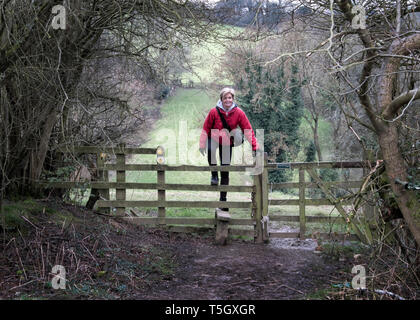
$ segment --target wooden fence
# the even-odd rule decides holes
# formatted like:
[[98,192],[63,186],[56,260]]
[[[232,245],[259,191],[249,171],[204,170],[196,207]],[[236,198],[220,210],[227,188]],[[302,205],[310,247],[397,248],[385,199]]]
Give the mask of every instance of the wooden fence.
[[[253,229],[243,229],[229,228],[229,236],[240,235],[254,237],[255,242],[259,243],[267,241],[271,238],[285,238],[298,237],[302,239],[312,237],[306,233],[306,224],[316,222],[327,223],[333,221],[328,217],[306,216],[305,211],[306,206],[335,205],[343,220],[352,225],[353,235],[334,235],[335,237],[353,239],[361,239],[365,238],[356,224],[352,222],[343,206],[350,203],[338,202],[328,187],[335,186],[358,188],[362,181],[333,182],[322,182],[314,169],[323,168],[363,168],[363,162],[331,162],[309,163],[292,163],[284,164],[268,163],[265,155],[263,170],[258,174],[253,176],[254,184],[250,186],[219,185],[215,186],[199,184],[170,184],[165,182],[165,172],[170,171],[217,171],[244,172],[255,167],[248,165],[211,166],[203,166],[185,165],[173,166],[161,164],[126,164],[126,155],[144,154],[155,155],[162,152],[160,148],[128,148],[121,146],[112,148],[86,147],[80,147],[61,149],[60,152],[70,152],[76,154],[85,153],[96,154],[96,167],[98,180],[85,183],[70,181],[54,182],[42,181],[38,183],[45,188],[89,188],[98,189],[101,199],[97,201],[97,207],[103,212],[114,213],[133,223],[144,225],[156,225],[174,232],[190,232],[198,228],[207,230],[214,229],[216,224],[216,218],[166,217],[166,208],[172,207],[193,208],[238,208],[249,209],[250,218],[231,218],[228,226],[253,226]],[[252,201],[167,201],[166,196],[166,190],[246,192],[251,194]],[[299,169],[299,182],[291,182],[275,184],[268,184],[268,170]],[[142,183],[126,182],[126,171],[157,171],[157,183]],[[300,231],[296,233],[269,232],[267,223],[271,221],[288,221],[299,222]],[[149,189],[157,191],[157,201],[145,200],[126,200],[126,189]],[[269,188],[299,188],[299,198],[285,200],[269,199]],[[299,205],[299,216],[269,216],[269,206],[281,206],[284,205]],[[159,208],[157,217],[130,217],[125,215],[126,208],[151,207]],[[320,188],[326,197],[322,199],[309,199],[304,197],[306,188]],[[107,154],[115,155],[116,162],[112,164],[106,163],[105,159]],[[108,171],[116,171],[116,182],[110,182],[108,178]],[[110,200],[110,189],[116,189],[115,200]],[[305,171],[309,173],[314,182],[305,181]],[[318,233],[319,237],[328,237],[332,235],[325,233]]]

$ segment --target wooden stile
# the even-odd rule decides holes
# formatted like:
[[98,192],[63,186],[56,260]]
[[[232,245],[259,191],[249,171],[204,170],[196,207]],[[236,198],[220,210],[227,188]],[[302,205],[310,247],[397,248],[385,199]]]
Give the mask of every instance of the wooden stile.
[[229,228],[228,228],[231,218],[230,213],[219,209],[216,209],[215,214],[216,212],[216,229],[215,240],[216,244],[221,245],[226,245],[227,243]]
[[[129,207],[154,207],[158,209],[158,214],[157,218],[143,217],[126,217],[127,221],[147,225],[160,225],[173,232],[178,232],[195,229],[191,225],[213,226],[222,243],[226,243],[227,237],[235,234],[253,236],[256,243],[267,242],[270,237],[298,237],[302,239],[309,238],[306,234],[306,223],[330,223],[348,218],[343,207],[352,201],[337,201],[328,189],[332,187],[353,188],[360,188],[361,181],[332,182],[322,182],[314,170],[318,168],[364,168],[368,162],[357,161],[337,162],[301,163],[267,163],[267,153],[264,154],[264,165],[261,173],[253,176],[254,184],[250,186],[241,186],[221,185],[215,186],[200,184],[165,184],[165,171],[219,171],[242,172],[248,171],[256,166],[245,165],[233,166],[201,166],[187,165],[171,166],[163,164],[158,160],[158,164],[127,164],[125,158],[126,154],[140,154],[161,155],[159,148],[127,148],[124,144],[116,147],[103,147],[87,146],[68,148],[62,148],[61,152],[86,153],[93,153],[97,155],[98,182],[39,182],[42,187],[71,188],[94,188],[99,190],[100,198],[96,203],[101,212],[109,213],[111,208],[116,208],[116,214],[122,217],[125,213],[125,209]],[[246,201],[166,201],[166,190],[246,192],[252,192],[252,202]],[[166,207],[203,208],[238,208],[251,209],[251,219],[235,219],[231,217],[224,219],[222,211],[218,216],[216,211],[215,219],[185,218],[166,218]],[[285,168],[299,170],[299,182],[289,182],[272,184],[268,183],[268,170],[276,170]],[[157,171],[157,183],[126,183],[126,171]],[[148,189],[157,190],[157,201],[126,201],[126,189]],[[268,223],[269,219],[273,221],[288,221],[299,222],[300,233],[281,233],[268,231]],[[320,206],[323,205],[334,205],[342,216],[322,217],[306,216],[305,210],[306,206]],[[299,216],[277,216],[268,214],[270,205],[299,205]],[[299,188],[299,199],[269,199],[269,189]],[[305,199],[305,188],[320,188],[327,197],[323,199]],[[111,154],[116,156],[116,164],[105,164],[105,154]],[[109,170],[116,170],[116,182],[109,182],[108,175]],[[235,229],[229,227],[233,225],[253,226],[255,230]],[[305,171],[309,172],[316,182],[305,182]],[[350,222],[359,239],[363,237],[357,226]],[[116,189],[116,200],[110,200],[110,189]],[[372,208],[366,208],[370,213]]]

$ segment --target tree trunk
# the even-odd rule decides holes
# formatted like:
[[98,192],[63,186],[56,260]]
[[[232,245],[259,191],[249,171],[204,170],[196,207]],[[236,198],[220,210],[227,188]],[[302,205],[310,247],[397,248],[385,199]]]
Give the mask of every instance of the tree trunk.
[[399,179],[403,181],[407,181],[407,169],[404,160],[398,147],[398,135],[396,123],[388,123],[383,130],[378,131],[378,138],[386,170],[386,173],[388,177],[397,202],[409,229],[414,237],[418,245],[420,246],[420,205],[416,198],[416,194],[412,191],[407,190],[401,185],[395,183],[395,179]]
[[314,123],[315,121],[313,128],[314,142],[316,150],[318,157],[318,161],[323,161],[319,140],[318,129],[318,118],[314,118]]
[[31,169],[31,175],[30,177],[32,182],[39,179],[41,175],[49,145],[51,134],[54,126],[56,122],[57,115],[57,111],[55,110],[49,115],[44,125],[44,128],[41,139],[39,144],[38,149],[34,154],[34,158],[31,164],[32,168]]

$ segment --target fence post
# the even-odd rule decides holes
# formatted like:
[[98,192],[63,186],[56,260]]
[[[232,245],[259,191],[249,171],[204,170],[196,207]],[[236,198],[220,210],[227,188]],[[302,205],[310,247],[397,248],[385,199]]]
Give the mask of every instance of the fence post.
[[299,214],[300,230],[299,235],[301,240],[305,239],[306,226],[305,225],[306,220],[305,215],[305,171],[303,168],[299,168]]
[[[161,206],[158,207],[158,225],[160,226],[165,226],[166,209],[164,205],[164,204],[166,200],[166,193],[164,189],[163,190],[158,188],[158,201]],[[163,170],[159,170],[158,168],[157,173],[157,181],[158,185],[162,185],[162,187],[165,183],[165,171]],[[164,149],[162,147],[158,147],[157,150],[157,159],[159,165],[159,160],[160,159],[164,159]],[[165,160],[160,160],[164,162],[161,163],[165,162],[164,161]]]
[[[98,170],[97,179],[101,182],[108,182],[109,180],[108,174],[108,170],[102,169],[96,169]],[[96,162],[97,168],[103,168],[105,164],[106,154],[104,153],[98,153],[97,155]],[[104,199],[105,200],[110,200],[110,193],[109,189],[98,189],[99,197],[100,200]],[[102,213],[109,214],[110,212],[110,208],[108,207],[104,207],[102,208],[98,208],[98,211]]]
[[[116,156],[116,165],[125,167],[126,161],[125,153],[117,153]],[[125,170],[117,170],[116,175],[116,182],[126,183],[126,174]],[[126,189],[118,188],[116,190],[116,201],[120,200],[125,201],[126,199]],[[116,210],[116,215],[119,216],[124,216],[125,214],[125,207],[117,207]],[[120,152],[124,152],[125,144],[120,144],[118,150],[123,150]]]
[[262,235],[264,243],[269,241],[268,222],[268,171],[267,167],[268,159],[268,155],[265,151],[264,156],[264,166],[262,174],[262,179],[261,177],[262,183],[261,191],[262,197],[262,229],[263,233]]
[[262,224],[262,174],[257,174],[259,175],[254,175],[255,195],[256,210],[255,213],[255,219],[256,225],[255,223],[254,242],[257,243],[262,243],[263,241]]

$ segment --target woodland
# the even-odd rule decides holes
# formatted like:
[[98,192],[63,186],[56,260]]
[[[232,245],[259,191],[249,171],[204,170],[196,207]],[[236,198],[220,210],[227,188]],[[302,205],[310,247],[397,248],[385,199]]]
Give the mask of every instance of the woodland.
[[[88,156],[81,158],[69,151],[64,159],[61,150],[71,150],[75,146],[118,146],[139,147],[148,141],[154,126],[165,115],[160,107],[185,90],[199,90],[203,100],[228,85],[237,91],[237,101],[254,127],[265,129],[264,146],[269,162],[278,163],[366,160],[370,163],[363,177],[364,183],[353,197],[355,213],[362,203],[369,202],[375,210],[368,229],[372,236],[368,257],[371,273],[383,276],[376,284],[411,299],[418,299],[420,284],[420,139],[420,4],[414,0],[280,0],[276,1],[244,0],[201,1],[155,0],[65,0],[0,0],[0,226],[3,255],[0,271],[0,292],[2,297],[13,299],[9,289],[26,283],[49,282],[45,269],[57,263],[36,261],[44,247],[41,224],[49,222],[43,218],[38,222],[33,253],[19,225],[26,224],[25,210],[52,212],[62,205],[66,212],[73,212],[79,220],[84,220],[69,204],[73,201],[71,191],[40,188],[39,181],[74,177],[75,169],[84,163],[92,180],[97,179],[96,160]],[[102,294],[102,298],[170,299],[174,297],[159,287],[161,295],[140,293],[124,296],[122,288],[116,296]],[[159,264],[159,256],[167,257],[165,252],[144,247],[143,256],[148,252],[155,255],[160,275],[165,279],[173,263]],[[296,177],[284,170],[269,174],[269,183],[290,182]],[[82,211],[92,209],[99,198],[98,190],[90,189]],[[320,177],[327,182],[342,178],[333,169],[319,169]],[[265,298],[294,299],[303,296],[277,296],[274,290],[265,292]],[[340,291],[338,298],[376,298]],[[78,288],[72,297],[99,298]],[[105,268],[98,267],[91,272],[102,280]],[[129,227],[126,232],[133,246],[136,232]],[[32,279],[23,263],[36,265]],[[60,245],[51,244],[51,249],[60,259]],[[85,245],[96,250],[98,245],[92,238]],[[216,290],[206,298],[225,297]],[[122,232],[123,226],[114,221],[111,227]],[[12,208],[19,208],[19,217],[10,216]],[[185,250],[192,250],[185,239],[180,238]],[[196,299],[185,286],[186,298]],[[245,297],[232,292],[229,297],[241,299]],[[199,129],[204,118],[202,114],[197,121]],[[159,286],[161,278],[155,278],[153,286]],[[8,275],[14,284],[7,287]],[[54,239],[56,228],[48,234]],[[159,231],[153,239],[163,236]],[[116,241],[121,248],[127,245]]]

